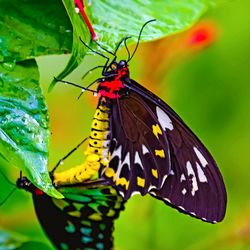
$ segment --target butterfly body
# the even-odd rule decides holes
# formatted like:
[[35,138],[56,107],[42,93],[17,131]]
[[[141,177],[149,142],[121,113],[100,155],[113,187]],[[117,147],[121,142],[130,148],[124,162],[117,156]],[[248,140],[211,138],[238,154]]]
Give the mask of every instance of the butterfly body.
[[118,218],[119,214],[124,208],[124,202],[121,196],[119,196],[113,188],[107,185],[103,181],[88,183],[76,186],[72,185],[61,187],[58,190],[66,197],[63,199],[56,199],[47,195],[37,188],[29,181],[24,176],[17,181],[17,186],[26,190],[32,193],[35,210],[40,223],[49,238],[57,248],[62,250],[69,249],[91,249],[96,250],[113,249],[113,239],[112,235],[114,228],[114,220]]

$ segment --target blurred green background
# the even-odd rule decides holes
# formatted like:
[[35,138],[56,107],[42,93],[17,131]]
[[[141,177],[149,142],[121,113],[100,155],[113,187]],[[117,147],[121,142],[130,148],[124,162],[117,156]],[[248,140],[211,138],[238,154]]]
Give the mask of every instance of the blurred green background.
[[[182,214],[149,196],[145,197],[134,196],[127,204],[126,209],[116,222],[115,239],[115,250],[134,250],[138,249],[149,250],[176,250],[180,249],[191,250],[215,249],[226,250],[245,250],[250,249],[250,83],[249,79],[250,61],[250,0],[241,0],[231,2],[209,11],[194,28],[169,38],[146,44],[141,44],[138,52],[130,64],[131,77],[159,95],[174,109],[201,139],[215,158],[223,175],[228,194],[228,204],[226,217],[222,223],[211,225]],[[51,167],[89,133],[92,118],[96,104],[96,100],[91,94],[86,93],[78,100],[79,91],[72,87],[58,84],[52,93],[46,95],[51,118],[51,128],[52,132],[50,162]],[[28,236],[32,238],[48,242],[36,219],[30,194],[26,193],[22,190],[17,190],[0,209],[0,225],[5,228]],[[70,56],[47,56],[37,60],[41,70],[41,80],[46,93],[50,81],[65,65]],[[82,65],[66,79],[80,84],[82,75],[91,67],[104,64],[101,57],[88,56]],[[83,162],[83,148],[66,162],[65,167]],[[0,176],[0,188],[6,192],[0,194],[2,200],[12,187]],[[18,170],[11,169],[7,176],[14,182],[18,177]],[[85,79],[89,82],[98,77],[98,70]],[[120,57],[126,56],[126,51],[120,51]]]

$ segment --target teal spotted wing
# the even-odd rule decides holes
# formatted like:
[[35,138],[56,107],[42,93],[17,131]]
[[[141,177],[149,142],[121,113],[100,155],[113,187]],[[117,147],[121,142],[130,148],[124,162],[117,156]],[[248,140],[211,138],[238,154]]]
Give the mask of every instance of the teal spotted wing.
[[106,183],[101,181],[97,181],[81,185],[74,185],[61,187],[57,189],[66,197],[63,199],[56,199],[47,195],[38,189],[29,181],[24,177],[17,180],[17,186],[26,190],[32,192],[35,210],[40,223],[49,238],[56,247],[58,249],[64,250],[69,249],[95,249],[100,250],[113,249],[113,239],[112,234],[114,230],[114,222],[119,216],[120,211],[124,210],[124,202],[121,196],[111,187],[106,185]]

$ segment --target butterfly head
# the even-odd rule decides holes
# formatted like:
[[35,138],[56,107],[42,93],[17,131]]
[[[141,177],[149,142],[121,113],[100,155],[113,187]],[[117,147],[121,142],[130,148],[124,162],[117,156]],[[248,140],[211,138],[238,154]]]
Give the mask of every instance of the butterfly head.
[[18,178],[16,184],[17,188],[23,189],[32,193],[33,193],[33,192],[35,188],[35,187],[26,177],[22,177],[22,176]]
[[127,68],[128,66],[127,62],[126,60],[122,60],[118,62],[115,61],[111,62],[110,67],[113,72],[118,72],[116,71],[120,70],[124,68]]
[[118,76],[118,78],[119,78],[126,75],[128,76],[129,74],[128,65],[126,60],[122,60],[118,62],[114,61],[110,64],[111,71],[110,72],[111,75],[115,75],[114,74]]

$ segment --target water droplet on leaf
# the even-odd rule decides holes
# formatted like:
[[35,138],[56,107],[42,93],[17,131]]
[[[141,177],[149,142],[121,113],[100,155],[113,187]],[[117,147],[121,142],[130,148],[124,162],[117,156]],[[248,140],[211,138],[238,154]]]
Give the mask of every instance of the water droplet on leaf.
[[3,68],[9,71],[13,71],[16,65],[16,63],[14,62],[4,62],[2,65]]

